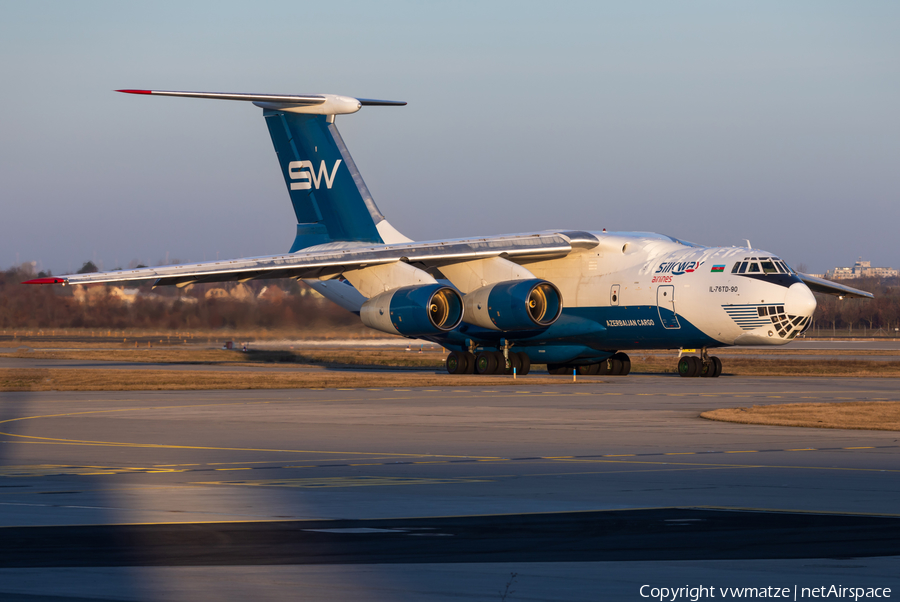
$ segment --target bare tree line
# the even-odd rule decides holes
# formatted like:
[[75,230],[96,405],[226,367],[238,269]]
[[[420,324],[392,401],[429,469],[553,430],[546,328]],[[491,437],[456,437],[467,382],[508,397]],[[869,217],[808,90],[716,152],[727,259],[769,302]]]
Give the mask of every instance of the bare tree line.
[[121,287],[94,285],[82,287],[47,285],[22,286],[20,282],[37,277],[30,264],[22,264],[0,273],[0,328],[82,328],[200,330],[234,329],[301,330],[307,329],[356,328],[366,330],[354,315],[311,292],[307,286],[292,280],[254,281],[241,285],[195,285],[184,289],[161,287],[151,291],[151,283],[141,283],[138,294],[126,299],[116,294]]
[[900,326],[900,286],[896,278],[887,279],[868,278],[852,280],[842,280],[841,283],[871,292],[875,295],[875,299],[841,299],[828,295],[816,295],[818,304],[814,315],[813,330],[823,334],[829,329],[834,333],[841,331],[853,332],[862,331],[873,333],[880,330],[885,334],[898,334]]

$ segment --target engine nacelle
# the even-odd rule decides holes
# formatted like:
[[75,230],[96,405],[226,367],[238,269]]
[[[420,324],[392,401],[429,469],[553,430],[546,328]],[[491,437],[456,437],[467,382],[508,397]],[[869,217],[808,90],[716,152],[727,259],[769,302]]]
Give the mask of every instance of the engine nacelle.
[[488,285],[467,294],[464,299],[466,322],[493,330],[508,331],[542,329],[550,326],[560,317],[563,305],[562,296],[556,286],[545,280],[537,279],[527,279],[502,282]]
[[406,336],[432,335],[453,330],[461,323],[463,316],[463,302],[460,293],[453,288],[438,284],[401,287],[378,295],[365,302],[360,309],[360,318],[365,325],[384,332]]

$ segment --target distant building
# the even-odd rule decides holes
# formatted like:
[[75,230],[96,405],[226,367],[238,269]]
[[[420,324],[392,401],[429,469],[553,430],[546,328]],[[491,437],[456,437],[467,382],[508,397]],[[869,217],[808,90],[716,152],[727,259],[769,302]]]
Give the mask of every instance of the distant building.
[[864,261],[860,258],[852,268],[848,267],[837,267],[827,271],[825,277],[832,280],[863,278],[887,278],[900,276],[900,272],[896,269],[888,267],[872,267],[870,261]]

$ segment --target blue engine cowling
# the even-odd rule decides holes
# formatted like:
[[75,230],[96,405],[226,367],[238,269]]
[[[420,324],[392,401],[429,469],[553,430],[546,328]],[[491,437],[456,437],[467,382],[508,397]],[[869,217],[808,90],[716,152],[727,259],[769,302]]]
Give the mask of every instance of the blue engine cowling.
[[555,285],[545,280],[537,279],[528,279],[502,282],[489,285],[468,293],[464,299],[465,321],[492,330],[509,331],[543,329],[553,324],[561,315],[563,303],[561,294]]
[[461,295],[458,291],[450,287],[438,284],[403,287],[386,292],[371,298],[360,308],[360,317],[363,323],[370,327],[384,332],[406,336],[417,336],[432,335],[453,330],[461,323],[463,316],[463,304]]

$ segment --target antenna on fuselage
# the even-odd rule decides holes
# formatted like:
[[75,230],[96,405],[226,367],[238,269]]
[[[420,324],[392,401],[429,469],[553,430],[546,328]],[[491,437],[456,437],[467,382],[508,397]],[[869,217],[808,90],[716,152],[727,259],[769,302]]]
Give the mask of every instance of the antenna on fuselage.
[[752,249],[752,246],[749,240],[750,239],[745,239],[746,244],[748,249]]

